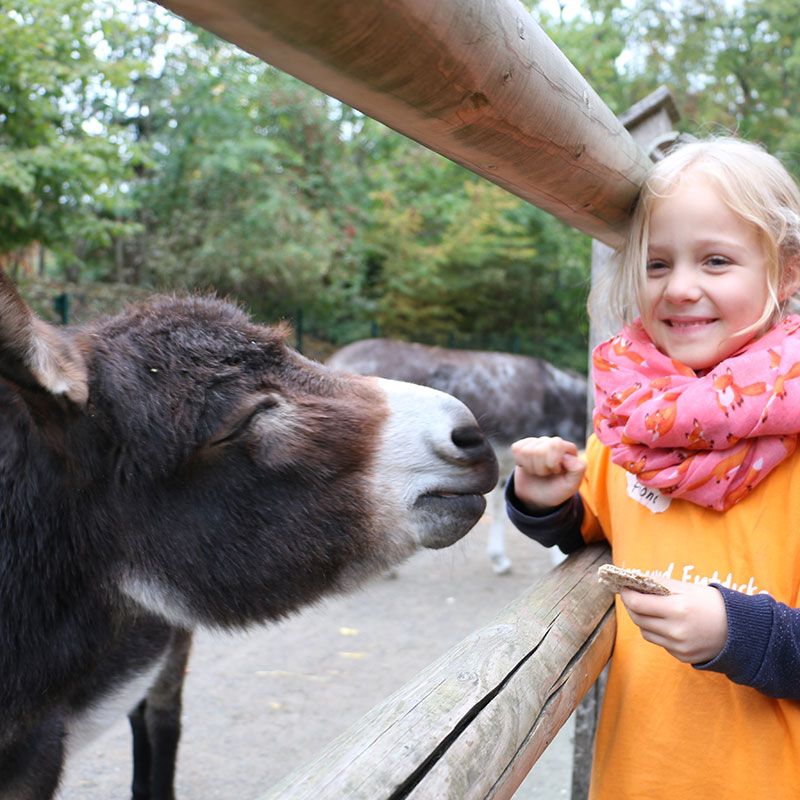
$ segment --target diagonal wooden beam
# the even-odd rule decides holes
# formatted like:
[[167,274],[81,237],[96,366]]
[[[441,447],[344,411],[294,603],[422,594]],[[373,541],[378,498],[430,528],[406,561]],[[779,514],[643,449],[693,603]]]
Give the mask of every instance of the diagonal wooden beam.
[[624,230],[631,207],[650,162],[609,109],[517,0],[160,0],[163,6],[460,164],[607,244],[615,245]]
[[310,763],[291,773],[260,800],[500,800],[509,800],[611,656],[616,627],[612,594],[597,582],[597,567],[609,560],[608,547],[593,545],[578,551],[498,613],[490,623],[469,635],[329,744]]

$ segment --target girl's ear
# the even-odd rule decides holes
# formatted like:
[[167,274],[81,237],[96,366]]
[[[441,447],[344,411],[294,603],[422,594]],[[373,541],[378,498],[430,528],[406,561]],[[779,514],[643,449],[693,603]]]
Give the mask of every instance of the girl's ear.
[[88,395],[88,381],[85,361],[69,338],[58,329],[37,318],[22,298],[6,275],[0,270],[0,376],[24,390],[43,391],[51,395],[64,397],[79,405],[85,405]]
[[783,267],[778,294],[778,299],[782,304],[800,290],[800,252],[788,257]]

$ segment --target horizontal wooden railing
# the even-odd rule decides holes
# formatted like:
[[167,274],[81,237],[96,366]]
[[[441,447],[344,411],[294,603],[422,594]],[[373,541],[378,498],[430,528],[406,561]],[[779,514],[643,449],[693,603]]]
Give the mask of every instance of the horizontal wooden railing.
[[177,0],[157,0],[165,7],[389,126],[558,217],[566,223],[610,245],[617,244],[627,224],[629,212],[650,163],[609,108],[517,0]]
[[469,800],[510,798],[603,669],[611,654],[615,630],[612,594],[596,581],[597,566],[609,560],[609,550],[596,544],[573,555],[500,612],[493,621],[472,633],[331,743],[313,762],[289,775],[261,800]]

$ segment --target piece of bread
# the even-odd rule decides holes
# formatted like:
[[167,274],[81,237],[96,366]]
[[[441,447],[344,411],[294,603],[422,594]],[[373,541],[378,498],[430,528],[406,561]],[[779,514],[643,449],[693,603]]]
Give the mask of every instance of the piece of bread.
[[598,580],[613,591],[617,592],[626,587],[645,594],[667,595],[671,592],[665,586],[653,579],[642,574],[638,570],[625,569],[609,564],[603,564],[598,569]]

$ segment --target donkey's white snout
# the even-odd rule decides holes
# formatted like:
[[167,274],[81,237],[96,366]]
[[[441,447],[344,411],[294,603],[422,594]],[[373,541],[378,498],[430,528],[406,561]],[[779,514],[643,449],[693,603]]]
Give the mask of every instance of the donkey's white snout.
[[497,462],[493,451],[471,412],[461,401],[443,392],[418,385],[383,379],[378,379],[387,396],[390,413],[386,428],[382,458],[402,461],[407,470],[406,498],[413,503],[420,494],[436,490],[464,494],[483,494],[489,492],[497,481]]

